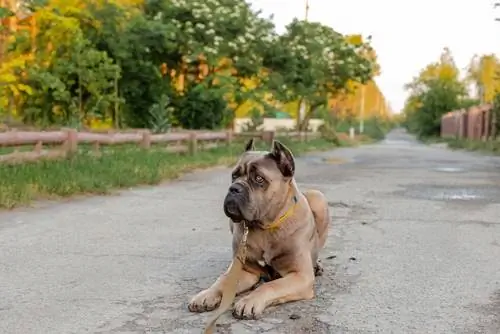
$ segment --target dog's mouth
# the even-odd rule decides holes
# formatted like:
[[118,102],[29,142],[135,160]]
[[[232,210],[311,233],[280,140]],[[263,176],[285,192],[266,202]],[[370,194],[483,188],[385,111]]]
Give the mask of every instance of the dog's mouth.
[[262,222],[259,220],[250,220],[245,217],[244,216],[241,209],[239,205],[236,201],[232,200],[226,200],[224,204],[224,212],[227,217],[231,219],[232,222],[236,223],[240,223],[245,222],[249,228],[255,228],[262,227]]
[[224,212],[232,221],[236,222],[240,222],[246,220],[245,213],[245,205],[248,201],[248,189],[241,183],[233,183],[230,187],[224,201]]
[[236,222],[240,222],[244,220],[244,219],[240,206],[235,199],[230,198],[226,197],[226,199],[224,202],[224,211],[225,215],[233,221]]

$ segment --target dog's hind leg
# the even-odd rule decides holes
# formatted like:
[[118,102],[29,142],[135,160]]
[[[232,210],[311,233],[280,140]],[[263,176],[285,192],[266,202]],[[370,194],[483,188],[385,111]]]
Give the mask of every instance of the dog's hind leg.
[[326,198],[323,193],[317,190],[308,190],[303,193],[306,198],[308,202],[314,217],[315,222],[318,235],[318,250],[322,249],[326,242],[330,220],[328,203]]

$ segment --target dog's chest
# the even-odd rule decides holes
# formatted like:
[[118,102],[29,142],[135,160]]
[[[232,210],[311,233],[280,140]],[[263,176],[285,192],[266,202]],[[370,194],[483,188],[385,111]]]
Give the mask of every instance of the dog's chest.
[[261,240],[250,240],[247,244],[247,256],[249,260],[256,262],[259,266],[264,267],[267,265],[270,266],[273,258],[276,256],[275,251],[272,246],[271,248],[268,243],[264,242]]

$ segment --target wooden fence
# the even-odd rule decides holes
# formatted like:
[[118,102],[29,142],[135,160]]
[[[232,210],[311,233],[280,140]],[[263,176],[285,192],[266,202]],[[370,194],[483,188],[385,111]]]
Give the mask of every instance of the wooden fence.
[[197,151],[223,145],[230,145],[235,138],[259,138],[269,143],[277,136],[283,136],[304,141],[317,137],[320,133],[304,133],[294,132],[276,133],[272,131],[266,131],[250,133],[235,133],[231,131],[183,131],[160,134],[153,134],[147,130],[137,130],[133,131],[104,133],[94,132],[79,132],[74,129],[62,129],[64,130],[38,132],[13,130],[5,132],[0,132],[0,147],[14,147],[14,151],[6,154],[0,154],[0,163],[19,163],[44,159],[64,158],[78,152],[80,147],[84,145],[91,145],[93,154],[98,155],[102,154],[102,146],[135,145],[143,149],[150,149],[154,144],[157,148],[161,144],[168,152],[196,154]]
[[488,104],[468,108],[449,112],[442,116],[441,121],[441,137],[448,138],[452,138],[476,140],[482,140],[484,141],[497,138],[497,121],[495,115],[492,110],[492,105]]

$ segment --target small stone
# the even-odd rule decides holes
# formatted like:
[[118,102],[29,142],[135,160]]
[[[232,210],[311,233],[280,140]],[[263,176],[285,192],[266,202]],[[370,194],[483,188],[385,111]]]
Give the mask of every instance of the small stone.
[[367,222],[366,221],[362,221],[361,224],[363,225],[367,225]]
[[333,259],[334,259],[338,256],[334,255],[329,256],[325,258],[327,259],[330,260]]
[[354,261],[356,261],[356,257],[350,257],[349,260]]
[[294,320],[300,319],[301,317],[300,315],[296,314],[291,314],[289,317],[289,319]]

